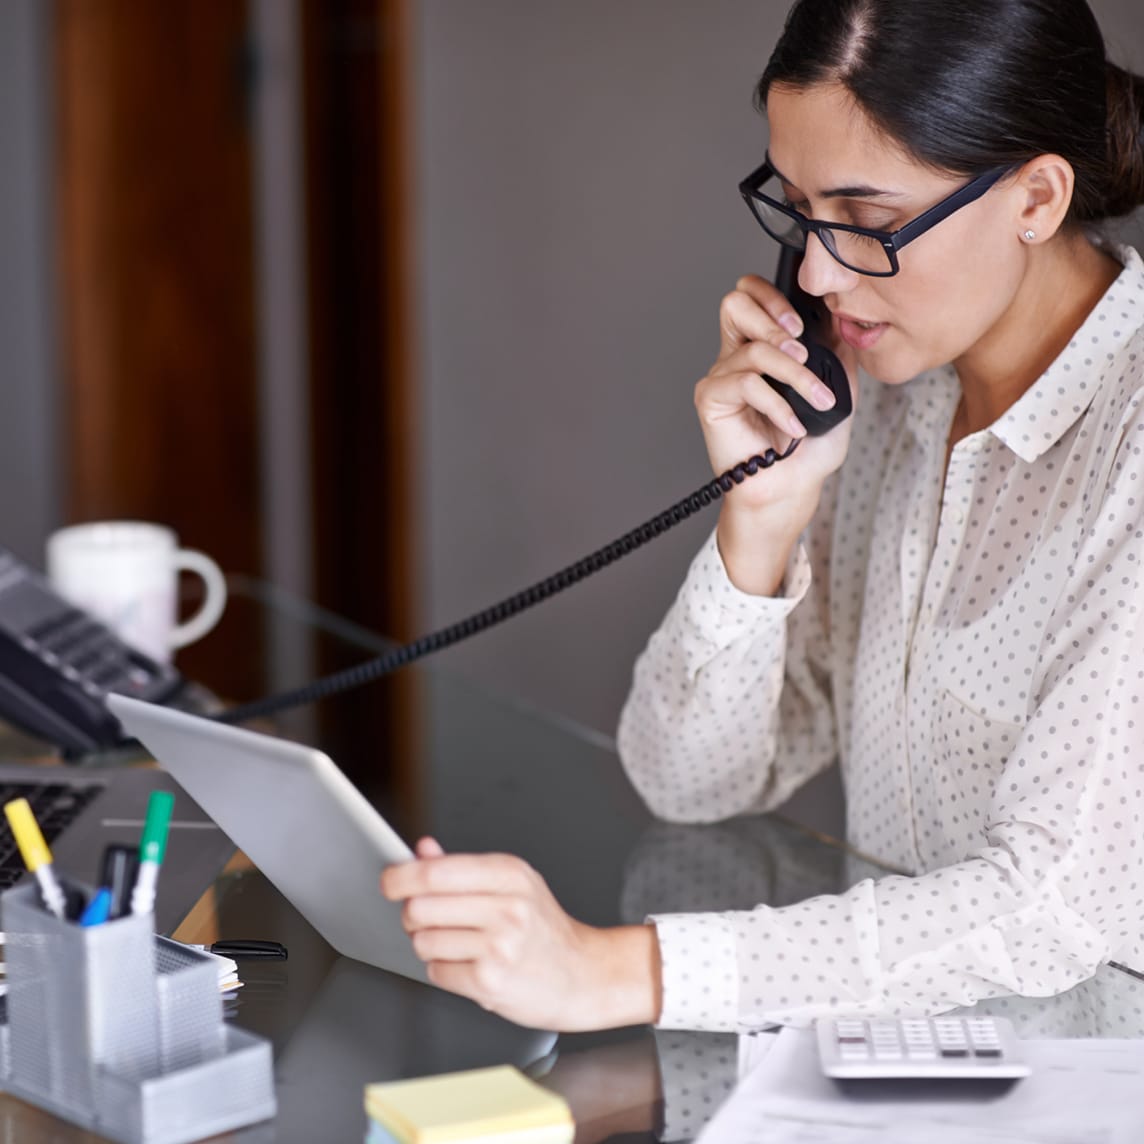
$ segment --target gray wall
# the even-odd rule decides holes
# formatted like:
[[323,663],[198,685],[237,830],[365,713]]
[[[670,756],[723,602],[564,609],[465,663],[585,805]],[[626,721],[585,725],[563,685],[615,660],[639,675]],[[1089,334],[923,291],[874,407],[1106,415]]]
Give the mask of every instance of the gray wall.
[[[717,351],[717,301],[744,269],[770,270],[774,256],[737,195],[736,183],[758,161],[764,126],[751,107],[751,89],[774,37],[782,6],[730,0],[578,0],[429,0],[420,6],[420,189],[424,369],[423,584],[427,623],[445,622],[523,586],[626,531],[698,486],[709,474],[692,407],[692,389]],[[666,607],[714,516],[690,524],[544,607],[449,654],[454,663],[544,705],[611,732],[635,657]]]
[[[1144,8],[1139,0],[1089,0],[1103,27],[1110,59],[1138,74],[1144,74]],[[1113,236],[1134,244],[1144,252],[1144,210],[1132,218],[1109,229]]]
[[1138,0],[1089,0],[1090,5],[1100,21],[1103,28],[1110,57],[1121,66],[1130,67],[1138,73],[1144,71],[1144,13]]
[[43,538],[59,522],[59,454],[56,436],[56,370],[52,272],[54,265],[51,164],[52,144],[48,36],[49,5],[40,0],[4,0],[0,5],[0,304],[0,542],[39,564],[43,559]]
[[[690,491],[709,475],[692,407],[692,388],[716,353],[718,300],[743,271],[770,272],[775,256],[739,200],[734,186],[763,153],[764,126],[751,107],[751,90],[777,35],[787,4],[740,0],[423,0],[418,31],[420,331],[423,354],[421,569],[426,625],[449,622],[570,562]],[[714,522],[713,512],[539,609],[446,654],[453,666],[611,734],[636,655],[673,597],[694,551]],[[1096,5],[1116,58],[1144,70],[1144,33],[1138,0],[1104,0]],[[827,827],[838,823],[838,798],[828,785],[803,797],[797,813]]]

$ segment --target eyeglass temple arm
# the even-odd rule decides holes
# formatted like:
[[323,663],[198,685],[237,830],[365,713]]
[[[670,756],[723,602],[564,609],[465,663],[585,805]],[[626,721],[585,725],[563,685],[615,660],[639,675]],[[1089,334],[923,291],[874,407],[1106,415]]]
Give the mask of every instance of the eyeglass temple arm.
[[1001,166],[973,179],[962,188],[909,223],[891,236],[894,249],[898,250],[963,207],[984,196],[1011,168]]

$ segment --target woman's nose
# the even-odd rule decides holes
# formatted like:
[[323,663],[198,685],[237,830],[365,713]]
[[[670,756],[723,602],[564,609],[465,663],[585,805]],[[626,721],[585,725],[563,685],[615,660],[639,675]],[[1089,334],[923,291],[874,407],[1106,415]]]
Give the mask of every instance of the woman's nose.
[[810,233],[807,237],[805,254],[798,276],[800,286],[808,294],[818,297],[834,294],[846,293],[854,287],[859,276],[853,271],[842,265],[830,252],[816,234]]

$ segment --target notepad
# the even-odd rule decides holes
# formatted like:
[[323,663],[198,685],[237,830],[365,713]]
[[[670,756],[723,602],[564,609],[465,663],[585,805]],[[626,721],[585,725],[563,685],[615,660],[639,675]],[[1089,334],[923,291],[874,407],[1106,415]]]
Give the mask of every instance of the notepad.
[[199,955],[206,957],[215,963],[218,975],[219,991],[224,994],[231,994],[243,985],[239,978],[237,962],[231,958],[211,952],[201,946],[189,945],[156,934],[156,944],[161,947],[167,947],[177,951],[183,948],[195,949]]
[[233,959],[215,954],[209,955],[218,959],[218,981],[220,992],[225,994],[233,992],[244,985],[239,977],[237,964]]
[[574,1122],[565,1100],[532,1081],[510,1065],[409,1080],[370,1084],[365,1088],[365,1108],[371,1119],[401,1144],[459,1144],[463,1142],[509,1144],[570,1144],[574,1135]]

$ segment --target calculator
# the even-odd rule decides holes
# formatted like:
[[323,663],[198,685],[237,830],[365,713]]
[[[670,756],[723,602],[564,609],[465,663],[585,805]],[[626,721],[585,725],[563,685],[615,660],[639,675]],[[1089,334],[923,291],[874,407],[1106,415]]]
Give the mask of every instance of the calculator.
[[1022,1056],[1021,1045],[1008,1019],[987,1016],[941,1016],[930,1018],[874,1018],[844,1017],[819,1019],[816,1023],[817,1044],[823,1073],[839,1080],[924,1078],[929,1079],[1014,1080],[1028,1076],[1032,1070]]

